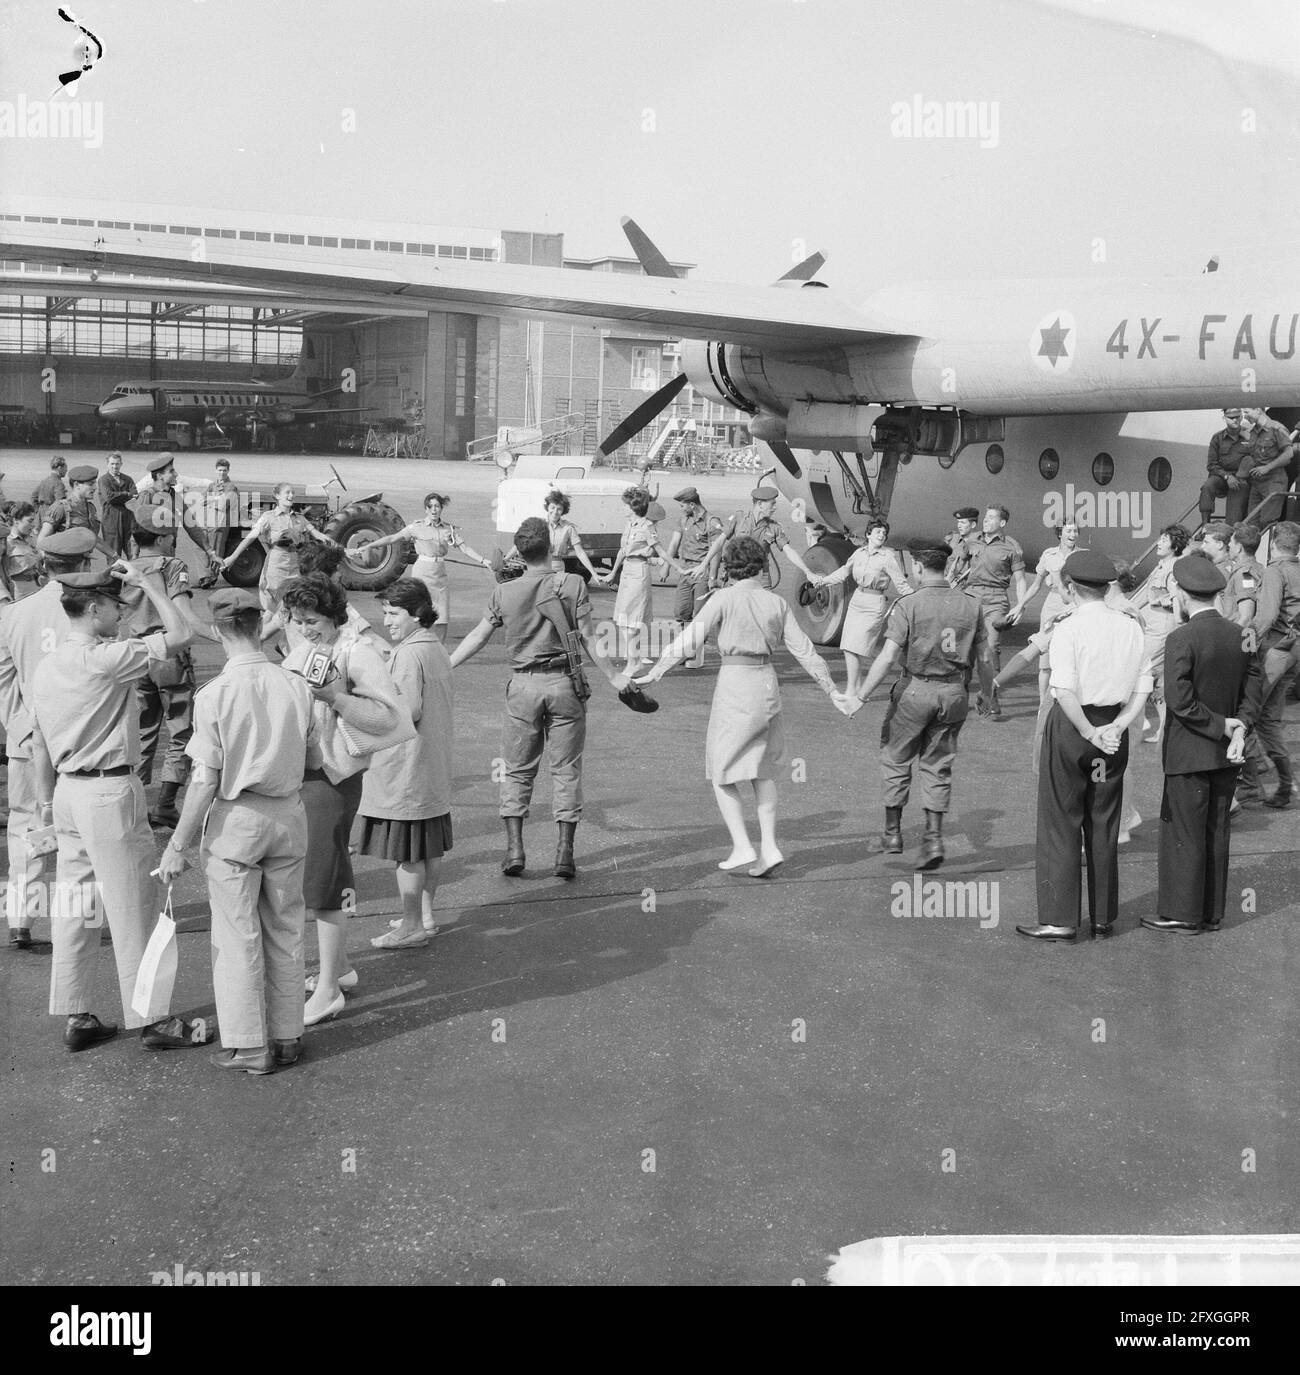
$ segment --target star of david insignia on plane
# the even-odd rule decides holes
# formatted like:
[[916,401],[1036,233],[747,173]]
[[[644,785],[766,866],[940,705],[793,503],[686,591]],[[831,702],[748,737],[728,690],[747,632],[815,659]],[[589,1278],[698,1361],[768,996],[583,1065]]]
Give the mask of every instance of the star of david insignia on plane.
[[1069,326],[1063,326],[1059,316],[1050,327],[1040,327],[1041,344],[1038,351],[1038,356],[1046,358],[1054,369],[1059,359],[1068,359],[1070,356],[1065,346],[1066,336],[1071,332]]

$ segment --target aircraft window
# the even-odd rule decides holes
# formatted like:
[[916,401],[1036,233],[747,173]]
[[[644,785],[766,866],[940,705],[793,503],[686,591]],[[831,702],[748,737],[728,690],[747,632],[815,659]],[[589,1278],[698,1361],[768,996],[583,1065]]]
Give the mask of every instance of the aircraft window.
[[987,471],[994,476],[1002,471],[1005,460],[1004,452],[1001,446],[993,443],[986,451],[985,460]]
[[1047,448],[1040,453],[1039,466],[1040,475],[1046,480],[1051,481],[1058,475],[1060,467],[1060,459],[1058,453],[1052,448]]
[[1106,486],[1112,481],[1115,470],[1114,460],[1108,453],[1102,452],[1095,457],[1092,466],[1092,474],[1095,482],[1100,486]]
[[1168,488],[1172,479],[1172,466],[1166,457],[1160,456],[1152,461],[1148,470],[1148,480],[1150,485],[1154,490],[1162,492]]

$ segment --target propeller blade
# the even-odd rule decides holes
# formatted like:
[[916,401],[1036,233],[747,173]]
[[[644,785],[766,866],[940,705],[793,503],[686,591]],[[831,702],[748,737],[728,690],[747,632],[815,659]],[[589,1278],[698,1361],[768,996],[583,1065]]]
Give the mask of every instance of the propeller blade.
[[630,217],[623,216],[620,223],[632,249],[647,276],[678,279],[679,274],[670,264],[641,228]]
[[826,260],[823,254],[818,252],[811,255],[785,273],[779,278],[778,282],[811,280],[824,264]]
[[674,377],[637,408],[614,429],[599,446],[600,454],[607,456],[621,447],[648,425],[664,410],[668,407],[687,383],[687,376],[683,373]]

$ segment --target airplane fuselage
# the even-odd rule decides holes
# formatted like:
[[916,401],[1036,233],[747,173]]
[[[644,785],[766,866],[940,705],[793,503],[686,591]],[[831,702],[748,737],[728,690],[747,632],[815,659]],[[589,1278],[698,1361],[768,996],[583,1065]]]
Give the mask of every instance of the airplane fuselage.
[[311,400],[307,392],[273,386],[244,383],[234,384],[200,380],[147,384],[123,383],[97,407],[97,415],[110,422],[128,425],[156,424],[160,421],[184,421],[197,425],[230,417],[255,416],[264,424],[290,424],[299,416],[299,409]]

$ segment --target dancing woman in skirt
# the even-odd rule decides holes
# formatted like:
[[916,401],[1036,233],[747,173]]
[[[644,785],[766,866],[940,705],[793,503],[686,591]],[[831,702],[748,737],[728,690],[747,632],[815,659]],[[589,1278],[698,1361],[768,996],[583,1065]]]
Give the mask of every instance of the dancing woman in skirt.
[[857,587],[850,601],[840,638],[840,646],[845,656],[847,676],[846,693],[855,694],[864,672],[878,647],[893,599],[889,594],[891,589],[899,596],[909,593],[911,588],[896,552],[886,547],[890,527],[884,519],[876,518],[868,522],[865,547],[857,550],[842,567],[831,574],[810,579],[817,586],[831,586],[851,578]]
[[[771,654],[783,644],[828,695],[837,696],[830,672],[782,598],[760,585],[767,557],[765,547],[749,536],[731,539],[722,552],[729,583],[706,603],[693,621],[679,634],[641,683],[657,681],[674,665],[692,657],[715,629],[722,662],[713,698],[706,740],[706,776],[713,784],[716,801],[732,840],[732,851],[718,866],[725,871],[747,866],[751,877],[769,877],[783,861],[775,836],[777,793],[774,771],[784,752],[781,700]],[[760,832],[760,849],[756,852],[747,833],[740,783],[752,781]]]
[[625,489],[620,499],[631,508],[618,554],[610,574],[599,581],[607,585],[622,571],[614,609],[614,621],[625,636],[625,672],[632,674],[640,666],[649,666],[649,627],[653,618],[652,584],[650,568],[652,558],[665,560],[682,574],[685,570],[678,560],[668,558],[660,545],[656,522],[648,516],[652,502],[651,494],[641,486]]
[[278,609],[284,587],[300,575],[300,550],[309,538],[332,546],[334,541],[319,531],[300,513],[294,509],[294,486],[290,483],[280,483],[274,490],[276,508],[261,515],[244,538],[229,555],[217,562],[221,570],[227,570],[256,539],[263,543],[265,555],[259,586],[264,613],[270,615]]

